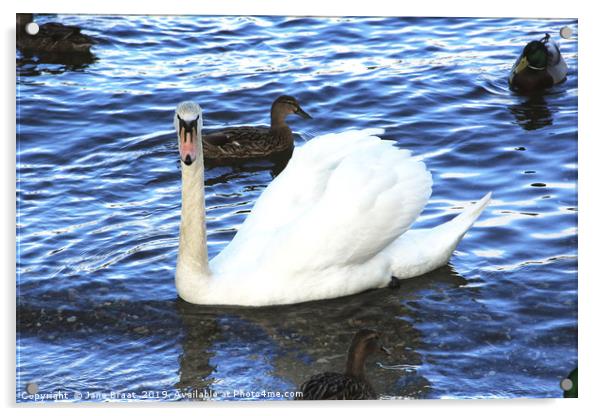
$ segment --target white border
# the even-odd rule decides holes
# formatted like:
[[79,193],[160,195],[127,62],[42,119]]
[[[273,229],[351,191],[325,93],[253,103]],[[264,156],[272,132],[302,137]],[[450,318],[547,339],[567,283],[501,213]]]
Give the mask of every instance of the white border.
[[545,3],[521,0],[505,0],[499,4],[487,6],[481,1],[470,0],[442,1],[425,0],[418,2],[394,2],[387,0],[353,1],[333,0],[329,1],[319,0],[294,0],[285,2],[280,0],[224,0],[220,1],[182,0],[175,2],[152,0],[143,1],[105,0],[101,2],[83,2],[76,0],[55,0],[48,2],[37,0],[20,0],[17,6],[12,6],[15,12],[62,13],[150,14],[197,14],[220,15],[226,14],[241,15],[298,15],[325,16],[363,16],[367,15],[380,16],[386,15],[401,16],[450,16],[473,17],[556,17],[573,18],[586,15],[587,6],[574,2],[550,0]]
[[471,1],[467,0],[403,2],[372,0],[366,2],[311,0],[182,0],[171,2],[152,0],[107,0],[100,2],[84,2],[80,0],[20,0],[2,3],[2,77],[4,97],[0,102],[4,135],[2,139],[1,221],[3,237],[1,250],[4,286],[5,337],[2,346],[2,404],[10,414],[24,411],[28,414],[37,410],[51,415],[80,414],[97,406],[81,405],[68,407],[19,405],[14,404],[15,392],[15,286],[14,282],[15,260],[15,130],[14,13],[19,12],[138,14],[233,14],[310,15],[314,16],[367,15],[499,17],[562,17],[579,19],[579,149],[579,368],[580,399],[575,400],[550,399],[546,400],[432,400],[424,401],[345,403],[189,403],[178,406],[163,404],[110,404],[110,412],[118,414],[143,413],[148,416],[174,412],[181,414],[232,414],[243,413],[247,415],[329,413],[342,411],[350,415],[362,415],[375,410],[381,415],[408,413],[458,415],[504,415],[517,412],[541,412],[547,415],[586,414],[596,407],[597,387],[602,385],[600,364],[601,346],[600,325],[602,294],[597,259],[602,257],[600,234],[602,161],[600,112],[602,69],[600,46],[602,17],[592,2],[574,2],[551,0],[544,2],[506,0],[498,2]]

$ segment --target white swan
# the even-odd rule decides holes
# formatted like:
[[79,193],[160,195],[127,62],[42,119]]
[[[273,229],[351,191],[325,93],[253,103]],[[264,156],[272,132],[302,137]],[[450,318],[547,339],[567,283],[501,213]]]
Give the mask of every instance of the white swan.
[[424,164],[412,158],[409,151],[397,149],[392,141],[384,141],[375,136],[384,132],[379,129],[360,130],[321,136],[296,149],[286,168],[265,190],[231,242],[219,255],[208,262],[204,196],[204,167],[199,129],[202,125],[201,108],[194,102],[184,102],[177,106],[174,121],[178,136],[182,175],[182,205],[179,248],[176,272],[176,286],[179,296],[190,303],[201,304],[258,306],[293,303],[351,295],[368,289],[386,287],[393,277],[407,278],[423,274],[446,264],[457,244],[490,201],[490,193],[449,222],[429,230],[408,231],[430,197],[432,180]]

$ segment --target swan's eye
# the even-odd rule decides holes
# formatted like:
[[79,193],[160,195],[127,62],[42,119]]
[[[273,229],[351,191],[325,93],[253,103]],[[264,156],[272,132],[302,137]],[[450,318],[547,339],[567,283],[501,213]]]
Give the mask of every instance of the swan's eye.
[[184,129],[184,132],[192,132],[192,131],[197,129],[199,116],[195,120],[189,121],[184,120],[178,117],[179,121],[180,130]]

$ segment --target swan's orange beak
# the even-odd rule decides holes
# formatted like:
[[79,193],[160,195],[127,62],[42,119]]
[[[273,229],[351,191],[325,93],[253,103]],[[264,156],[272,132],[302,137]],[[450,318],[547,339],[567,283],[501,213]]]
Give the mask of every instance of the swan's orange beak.
[[187,122],[180,119],[179,134],[179,148],[181,161],[186,165],[190,165],[196,160],[198,152],[198,144],[197,121]]

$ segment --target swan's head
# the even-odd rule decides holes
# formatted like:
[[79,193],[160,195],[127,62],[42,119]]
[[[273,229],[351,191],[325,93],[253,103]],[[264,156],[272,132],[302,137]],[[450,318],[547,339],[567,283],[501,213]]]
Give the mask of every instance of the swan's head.
[[176,109],[174,117],[174,123],[178,136],[178,145],[181,161],[188,166],[194,163],[202,150],[200,131],[202,127],[202,111],[199,105],[190,101],[179,103]]
[[291,96],[284,95],[279,97],[273,102],[271,111],[272,117],[282,121],[290,114],[295,114],[305,119],[311,119],[312,117],[302,109],[298,102],[295,98]]

